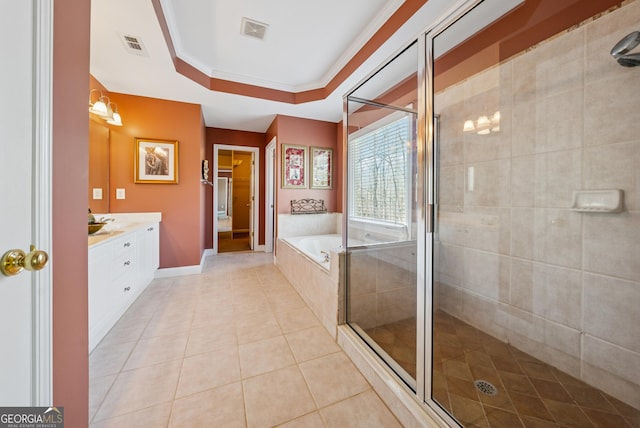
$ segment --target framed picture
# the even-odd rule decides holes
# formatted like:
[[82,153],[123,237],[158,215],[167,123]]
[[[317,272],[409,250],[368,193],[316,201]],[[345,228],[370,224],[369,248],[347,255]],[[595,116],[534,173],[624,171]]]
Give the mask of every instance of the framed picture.
[[306,188],[306,157],[307,147],[303,146],[289,145],[283,144],[282,149],[282,188]]
[[310,188],[315,189],[332,189],[333,155],[333,149],[321,147],[311,147]]
[[135,160],[134,165],[135,171],[134,183],[140,183],[171,184],[178,184],[178,141],[137,138],[135,140]]

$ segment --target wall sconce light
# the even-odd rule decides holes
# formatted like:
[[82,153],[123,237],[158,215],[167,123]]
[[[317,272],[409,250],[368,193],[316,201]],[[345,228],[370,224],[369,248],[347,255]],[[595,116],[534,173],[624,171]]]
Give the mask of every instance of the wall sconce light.
[[500,111],[496,111],[491,118],[485,115],[480,115],[476,121],[470,119],[465,121],[463,127],[463,132],[475,132],[479,135],[487,135],[493,132],[500,132]]
[[114,106],[112,109],[113,113],[112,114],[112,118],[105,118],[107,119],[107,123],[116,126],[123,126],[122,120],[120,115],[118,111],[117,104],[110,102],[109,107],[110,109],[112,104]]
[[[118,111],[116,104],[111,102],[108,96],[106,96],[96,89],[91,89],[89,99],[89,112],[102,118],[110,124],[117,126],[122,126],[122,119]],[[96,102],[92,102],[92,94],[95,92],[100,94]],[[115,108],[115,113],[112,107],[112,104]]]

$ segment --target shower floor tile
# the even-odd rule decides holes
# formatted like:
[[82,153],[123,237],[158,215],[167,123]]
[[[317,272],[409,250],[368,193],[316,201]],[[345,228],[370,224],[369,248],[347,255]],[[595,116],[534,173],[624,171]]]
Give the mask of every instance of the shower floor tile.
[[[485,333],[442,311],[437,311],[434,316],[433,369],[433,399],[465,426],[478,426],[491,428],[540,427],[597,427],[640,428],[640,411],[629,406],[593,387]],[[411,376],[415,377],[415,319],[409,319],[367,330],[367,334],[388,354],[398,362]],[[495,389],[496,395],[487,395],[479,391],[473,383],[477,380],[483,380],[490,383]]]

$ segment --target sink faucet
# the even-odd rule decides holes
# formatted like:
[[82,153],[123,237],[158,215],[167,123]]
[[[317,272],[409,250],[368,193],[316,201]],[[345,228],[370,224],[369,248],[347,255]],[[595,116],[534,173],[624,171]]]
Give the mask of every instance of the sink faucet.
[[324,255],[323,261],[324,263],[328,263],[330,260],[330,254],[325,251],[320,251],[320,253]]

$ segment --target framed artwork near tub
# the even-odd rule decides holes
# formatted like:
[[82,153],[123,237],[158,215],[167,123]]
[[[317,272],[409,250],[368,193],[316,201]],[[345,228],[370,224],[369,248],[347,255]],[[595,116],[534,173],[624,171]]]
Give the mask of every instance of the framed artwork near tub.
[[329,148],[319,147],[311,147],[310,188],[313,189],[332,189],[333,154],[333,150]]
[[134,183],[178,184],[178,141],[137,138],[135,140]]
[[282,144],[282,188],[306,188],[307,173],[306,168],[307,146],[302,146]]

